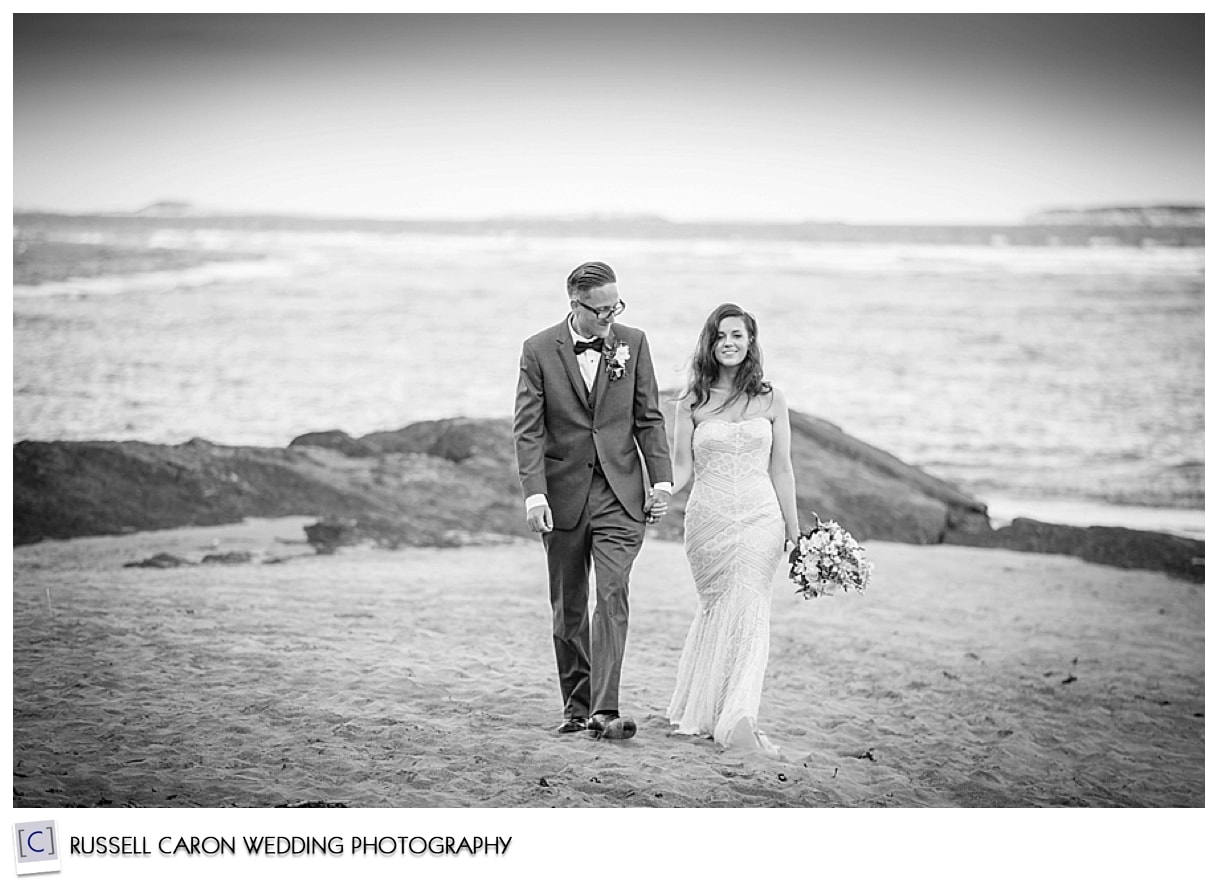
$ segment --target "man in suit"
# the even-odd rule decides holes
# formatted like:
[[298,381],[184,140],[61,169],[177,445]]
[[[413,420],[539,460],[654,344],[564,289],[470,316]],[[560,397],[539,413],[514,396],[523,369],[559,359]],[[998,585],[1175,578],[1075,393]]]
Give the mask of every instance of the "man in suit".
[[[645,333],[612,321],[626,308],[619,298],[614,271],[604,263],[590,262],[575,268],[566,281],[571,311],[561,322],[530,337],[523,345],[515,406],[514,431],[516,454],[529,528],[542,534],[548,568],[555,652],[564,711],[560,734],[588,730],[595,738],[624,739],[635,735],[636,723],[619,713],[619,680],[628,627],[628,580],[648,523],[665,515],[671,493],[671,465],[652,361]],[[588,606],[590,564],[595,566],[597,604],[589,625]]]

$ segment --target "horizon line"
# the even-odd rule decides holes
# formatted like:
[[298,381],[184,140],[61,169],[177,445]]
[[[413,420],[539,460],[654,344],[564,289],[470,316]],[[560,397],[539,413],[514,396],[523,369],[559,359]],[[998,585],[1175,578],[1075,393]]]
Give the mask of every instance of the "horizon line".
[[870,220],[813,219],[713,218],[675,220],[655,212],[592,212],[577,214],[515,212],[474,217],[444,216],[401,216],[370,214],[303,212],[272,210],[247,210],[201,207],[189,200],[164,199],[152,202],[138,209],[110,209],[72,210],[45,208],[14,207],[12,215],[49,215],[65,217],[119,217],[123,218],[198,219],[277,219],[311,221],[359,221],[381,223],[435,224],[535,223],[541,222],[584,223],[646,223],[676,227],[700,226],[843,227],[1004,227],[1032,225],[1029,220],[1041,215],[1084,213],[1152,211],[1204,212],[1204,202],[1160,202],[1060,206],[1035,210],[1018,219],[994,220]]

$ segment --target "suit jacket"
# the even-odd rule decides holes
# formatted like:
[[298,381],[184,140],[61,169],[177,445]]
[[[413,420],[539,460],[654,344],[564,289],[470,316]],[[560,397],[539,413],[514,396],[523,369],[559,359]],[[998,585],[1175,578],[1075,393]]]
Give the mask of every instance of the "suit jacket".
[[[587,392],[575,354],[567,319],[527,339],[523,345],[515,403],[514,436],[519,475],[524,496],[545,493],[557,529],[572,529],[584,510],[596,461],[628,514],[636,520],[644,521],[645,479],[653,483],[672,480],[671,465],[652,361],[645,333],[617,323],[611,325],[591,395]],[[630,350],[622,377],[612,380],[606,366],[620,343]]]

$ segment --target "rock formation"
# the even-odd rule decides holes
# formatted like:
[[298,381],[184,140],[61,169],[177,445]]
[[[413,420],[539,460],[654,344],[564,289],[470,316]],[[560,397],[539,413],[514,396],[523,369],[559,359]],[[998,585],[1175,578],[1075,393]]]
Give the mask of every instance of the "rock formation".
[[[14,543],[187,526],[232,523],[248,517],[311,516],[319,519],[307,531],[309,541],[320,553],[363,542],[383,547],[468,545],[533,538],[525,526],[509,419],[458,418],[417,423],[356,438],[338,430],[301,435],[285,448],[228,447],[197,439],[173,446],[130,441],[20,442],[14,446]],[[860,539],[926,544],[949,543],[1070,554],[1116,566],[1153,568],[1198,581],[1203,580],[1204,543],[1161,534],[1111,528],[1078,528],[1024,521],[993,530],[984,504],[951,485],[845,433],[828,421],[792,412],[792,450],[802,523],[809,524],[815,514],[838,522]],[[650,534],[679,540],[688,488],[674,499],[673,511]]]
[[943,538],[946,543],[1042,553],[1072,555],[1088,561],[1127,568],[1159,570],[1181,578],[1199,582],[1204,582],[1204,542],[1168,534],[1105,526],[1078,527],[1047,523],[1025,518],[1016,518],[1010,525],[997,529],[953,529]]

